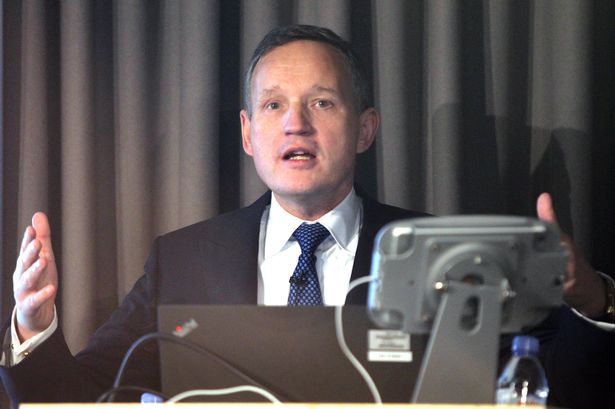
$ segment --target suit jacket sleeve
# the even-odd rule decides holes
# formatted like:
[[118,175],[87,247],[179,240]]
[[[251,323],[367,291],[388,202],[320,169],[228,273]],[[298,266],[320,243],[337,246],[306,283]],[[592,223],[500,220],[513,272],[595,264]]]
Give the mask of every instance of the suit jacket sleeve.
[[[93,402],[105,391],[110,388],[125,353],[133,342],[141,336],[156,330],[157,276],[158,240],[156,240],[145,267],[145,273],[136,283],[121,305],[106,323],[97,330],[84,350],[73,357],[66,343],[60,327],[48,339],[17,365],[0,368],[0,375],[7,391],[15,407],[21,402]],[[123,380],[122,385],[135,385],[159,390],[159,371],[157,346],[155,342],[149,342],[136,350],[131,362],[138,362],[137,366],[128,364]],[[118,394],[116,400],[134,400],[136,394]]]
[[552,314],[546,323],[530,331],[541,340],[541,359],[548,379],[550,390],[548,404],[556,406],[567,407],[572,409],[595,408],[612,408],[615,402],[615,391],[612,386],[615,381],[615,333],[603,330],[577,316],[570,308],[563,306]]
[[[138,338],[157,329],[157,307],[160,303],[175,304],[256,304],[258,233],[263,210],[269,203],[271,195],[265,194],[251,206],[170,233],[156,239],[145,265],[145,272],[107,322],[96,331],[85,349],[72,357],[60,328],[25,359],[13,367],[0,367],[0,376],[15,406],[21,402],[93,402],[105,391],[110,388],[125,353]],[[121,384],[160,390],[158,347],[155,341],[149,341],[136,350],[128,364]],[[136,400],[141,393],[117,394],[116,401]]]

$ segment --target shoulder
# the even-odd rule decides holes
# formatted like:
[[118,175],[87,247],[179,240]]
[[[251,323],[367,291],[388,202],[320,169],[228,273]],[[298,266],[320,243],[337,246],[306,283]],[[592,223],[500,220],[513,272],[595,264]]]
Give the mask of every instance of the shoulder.
[[430,217],[434,215],[420,211],[406,209],[399,207],[382,203],[374,199],[365,193],[361,191],[358,193],[362,200],[365,218],[376,222],[379,224],[383,224],[397,220],[422,217]]
[[247,252],[253,251],[258,245],[259,232],[262,215],[271,197],[266,194],[249,206],[219,215],[170,232],[157,237],[154,241],[145,265],[145,271],[158,271],[167,267],[171,270],[176,271],[182,270],[189,271],[193,266],[208,260],[213,259],[211,255],[217,256],[228,250]]
[[216,241],[222,241],[231,240],[238,234],[248,234],[259,229],[261,217],[265,209],[270,203],[270,192],[267,192],[256,201],[249,206],[221,214],[216,216],[170,232],[158,237],[157,241],[164,242],[183,242],[200,238],[206,238]]

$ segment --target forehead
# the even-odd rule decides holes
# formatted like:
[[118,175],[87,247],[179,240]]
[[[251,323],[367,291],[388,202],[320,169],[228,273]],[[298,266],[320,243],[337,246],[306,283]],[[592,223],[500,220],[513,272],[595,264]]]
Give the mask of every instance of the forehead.
[[313,82],[312,86],[319,85],[330,87],[334,86],[343,91],[351,87],[352,76],[349,67],[341,53],[331,46],[321,42],[306,40],[298,40],[276,47],[264,55],[257,64],[254,70],[252,84],[252,89],[257,92],[264,88],[281,87],[287,84],[295,84]]

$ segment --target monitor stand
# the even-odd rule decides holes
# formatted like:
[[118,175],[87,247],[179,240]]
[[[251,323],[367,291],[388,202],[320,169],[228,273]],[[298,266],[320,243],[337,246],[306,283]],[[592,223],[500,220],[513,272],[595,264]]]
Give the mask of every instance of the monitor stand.
[[424,358],[414,390],[412,402],[420,403],[494,403],[494,380],[496,376],[501,318],[502,287],[490,285],[474,285],[450,280],[443,291]]

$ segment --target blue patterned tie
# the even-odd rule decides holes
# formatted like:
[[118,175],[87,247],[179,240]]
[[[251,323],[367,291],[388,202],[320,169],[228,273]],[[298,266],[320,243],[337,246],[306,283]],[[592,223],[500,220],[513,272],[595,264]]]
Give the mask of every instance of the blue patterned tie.
[[310,224],[302,223],[294,232],[292,235],[298,242],[301,248],[301,254],[299,257],[297,265],[290,279],[290,288],[288,300],[288,306],[294,306],[319,305],[323,304],[321,292],[315,265],[316,258],[314,254],[315,249],[330,235],[329,231],[319,223]]

